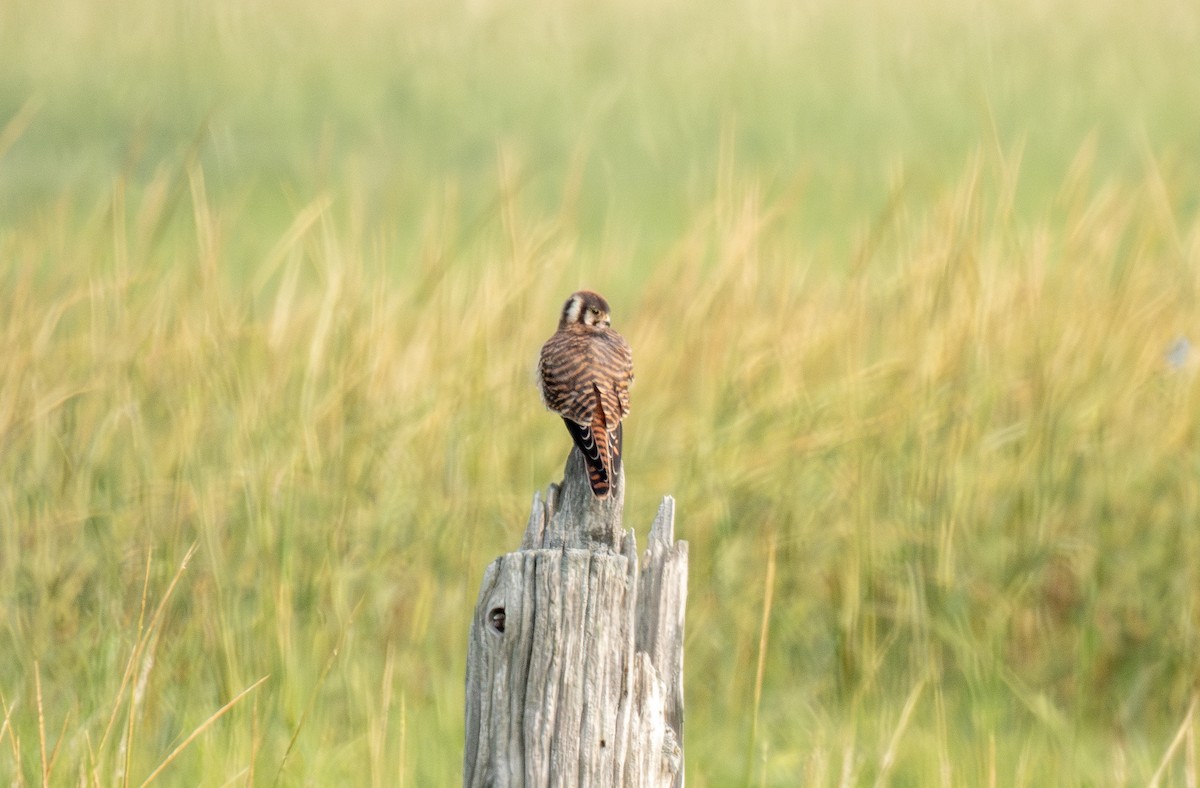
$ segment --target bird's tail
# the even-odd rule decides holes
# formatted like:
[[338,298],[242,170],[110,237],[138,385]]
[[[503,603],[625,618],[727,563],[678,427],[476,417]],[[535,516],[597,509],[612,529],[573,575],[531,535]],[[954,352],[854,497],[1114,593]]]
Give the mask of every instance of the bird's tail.
[[[611,480],[613,475],[609,468],[609,436],[602,423],[600,425],[584,426],[565,418],[563,420],[575,444],[580,450],[584,458],[588,473],[591,490],[597,498],[606,498],[611,490]],[[621,439],[617,437],[618,447]]]

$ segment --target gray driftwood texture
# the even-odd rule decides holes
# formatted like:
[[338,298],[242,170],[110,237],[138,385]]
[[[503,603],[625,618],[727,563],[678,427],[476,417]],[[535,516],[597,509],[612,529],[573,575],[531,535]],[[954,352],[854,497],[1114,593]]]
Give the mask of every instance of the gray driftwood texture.
[[568,459],[563,485],[550,485],[544,500],[536,494],[520,550],[497,558],[485,572],[470,632],[466,684],[466,733],[463,786],[683,786],[683,637],[687,571],[687,543],[674,541],[674,500],[665,496],[650,531],[649,546],[639,567],[634,531],[621,528],[625,476],[621,472],[608,499],[598,501],[590,491],[581,455],[575,448]]

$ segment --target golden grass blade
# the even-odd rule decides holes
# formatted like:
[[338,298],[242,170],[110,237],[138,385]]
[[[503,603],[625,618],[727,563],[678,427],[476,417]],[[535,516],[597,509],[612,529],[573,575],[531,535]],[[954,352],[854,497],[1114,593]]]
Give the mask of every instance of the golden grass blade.
[[0,131],[0,158],[3,158],[6,153],[27,129],[42,106],[42,100],[35,97],[27,100]]
[[[1148,784],[1149,788],[1157,788],[1161,781],[1169,765],[1180,747],[1193,733],[1193,721],[1197,704],[1197,697],[1194,696],[1180,726],[1163,756],[1154,774]],[[1190,777],[1194,780],[1194,774]]]
[[[1198,784],[1197,769],[1197,757],[1196,726],[1197,725],[1193,724],[1188,728],[1186,758],[1185,781],[1187,788],[1197,788]],[[1193,708],[1195,704],[1195,700],[1193,700]]]
[[54,747],[50,754],[49,761],[47,768],[47,777],[52,772],[60,751],[61,746],[66,734],[68,724],[70,720],[70,712],[64,715],[62,725]]
[[227,703],[200,725],[171,752],[167,757],[145,780],[142,784],[143,788],[159,776],[175,758],[179,756],[193,741],[232,708],[247,695],[261,685],[270,678],[269,674],[264,676],[245,689]]
[[855,766],[856,759],[854,742],[852,740],[844,745],[842,753],[842,766],[838,784],[840,788],[849,788],[855,784],[856,771]]
[[326,211],[332,203],[332,199],[326,194],[314,199],[299,212],[283,235],[267,255],[264,264],[260,267],[252,285],[252,291],[256,293],[262,292],[290,251],[304,236],[312,226]]
[[876,786],[887,785],[887,776],[894,763],[899,742],[909,723],[913,712],[928,680],[928,676],[923,676],[909,693],[894,731],[881,761],[880,770],[875,782]]
[[256,695],[252,712],[251,743],[251,749],[245,784],[249,787],[254,785],[255,770],[260,742],[259,721],[259,699]]
[[364,600],[360,598],[350,615],[337,644],[331,652],[313,688],[308,702],[297,723],[280,763],[272,784],[279,784],[281,777],[299,736],[305,725],[306,721],[316,702],[318,694],[333,666],[345,642],[346,636],[358,613],[361,609]]
[[49,786],[49,768],[47,759],[43,705],[39,663],[36,659],[34,663],[35,675],[35,688],[37,711],[42,782],[43,786]]
[[12,729],[10,726],[10,722],[12,714],[15,709],[15,703],[11,708],[2,693],[0,693],[0,706],[2,706],[4,711],[4,718],[0,726],[0,739],[1,741],[7,732],[12,738]]
[[400,750],[398,772],[398,785],[402,788],[406,785],[407,763],[407,712],[406,693],[402,691],[400,699],[400,719],[399,746]]
[[249,766],[232,775],[232,776],[222,784],[221,788],[233,785],[242,780],[247,785],[252,785],[252,770]]
[[384,784],[383,771],[382,767],[386,750],[388,728],[393,695],[394,649],[390,643],[385,653],[382,683],[380,694],[380,706],[379,717],[372,722],[368,736],[371,758],[372,785],[378,788]]
[[[754,754],[757,745],[758,729],[768,641],[770,616],[773,600],[773,591],[776,566],[776,537],[772,533],[768,546],[767,564],[764,582],[764,597],[761,622],[754,690],[750,747],[747,760],[747,770],[753,770]],[[748,775],[747,783],[751,782]]]
[[128,709],[126,730],[118,749],[121,756],[120,776],[123,784],[127,784],[131,771],[132,749],[131,744],[134,740],[134,731],[146,694],[146,689],[155,661],[155,655],[159,632],[155,629],[149,629],[147,633],[146,641],[140,651],[142,655],[141,668],[137,679],[130,688],[130,699]]
[[[120,686],[116,694],[116,700],[108,721],[97,748],[97,752],[102,752],[115,723],[116,718],[121,707],[127,685],[133,674],[138,660],[146,607],[152,558],[152,551],[147,551],[146,562],[138,621],[138,632],[133,649],[127,662]],[[94,773],[92,778],[99,784],[98,775]]]
[[[0,727],[0,737],[1,739],[6,731],[11,745],[13,758],[12,761],[16,775],[20,775],[22,759],[19,739],[15,731],[15,727],[10,724],[11,717],[15,710],[17,704],[9,705],[1,693],[0,695],[0,702],[3,706],[5,714],[4,723]],[[18,781],[14,780],[14,784],[23,784],[23,781]]]
[[[137,638],[126,667],[113,709],[97,750],[102,752],[112,730],[127,689],[129,693],[128,713],[124,732],[118,752],[118,778],[122,785],[127,785],[131,754],[129,744],[132,740],[138,702],[141,695],[139,688],[143,691],[153,662],[153,654],[144,659],[148,646],[152,652],[157,642],[157,630],[167,604],[190,561],[198,548],[198,542],[193,542],[182,560],[148,624],[144,625],[152,556],[148,552],[140,606]],[[129,685],[139,664],[143,668],[138,681],[133,686]],[[93,780],[99,784],[99,775],[93,770]]]
[[[69,719],[69,714],[64,716],[63,724],[54,747],[47,757],[46,744],[45,723],[40,672],[40,664],[36,659],[34,663],[35,673],[35,687],[38,716],[39,743],[41,760],[42,784],[49,787],[53,769],[66,729]],[[5,727],[7,727],[8,719],[6,714]]]
[[994,732],[990,732],[988,738],[987,763],[987,782],[988,788],[996,788],[997,784],[996,740]]

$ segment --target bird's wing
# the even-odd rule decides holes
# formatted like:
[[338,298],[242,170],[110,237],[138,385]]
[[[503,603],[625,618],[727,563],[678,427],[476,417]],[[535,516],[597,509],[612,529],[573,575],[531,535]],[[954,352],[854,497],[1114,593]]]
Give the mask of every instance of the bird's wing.
[[560,332],[555,333],[542,347],[539,364],[540,380],[543,399],[547,407],[567,420],[586,427],[592,423],[596,403],[592,386],[594,372],[588,349],[587,338],[572,332]]

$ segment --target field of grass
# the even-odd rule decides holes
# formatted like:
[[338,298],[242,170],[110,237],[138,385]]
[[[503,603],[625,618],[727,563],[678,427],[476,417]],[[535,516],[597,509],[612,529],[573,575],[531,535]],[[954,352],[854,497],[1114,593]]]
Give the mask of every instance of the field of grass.
[[644,537],[661,494],[674,494],[691,561],[686,658],[687,778],[691,785],[1196,785],[1200,769],[1200,351],[1167,352],[1182,338],[1200,339],[1200,6],[1175,0],[970,3],[744,2],[233,2],[17,0],[0,11],[0,569],[0,781],[10,784],[454,785],[460,774],[465,633],[485,565],[518,545],[532,493],[560,476],[568,438],[534,388],[533,363],[566,295],[582,285],[604,292],[634,350],[638,378],[626,434],[626,520]]

